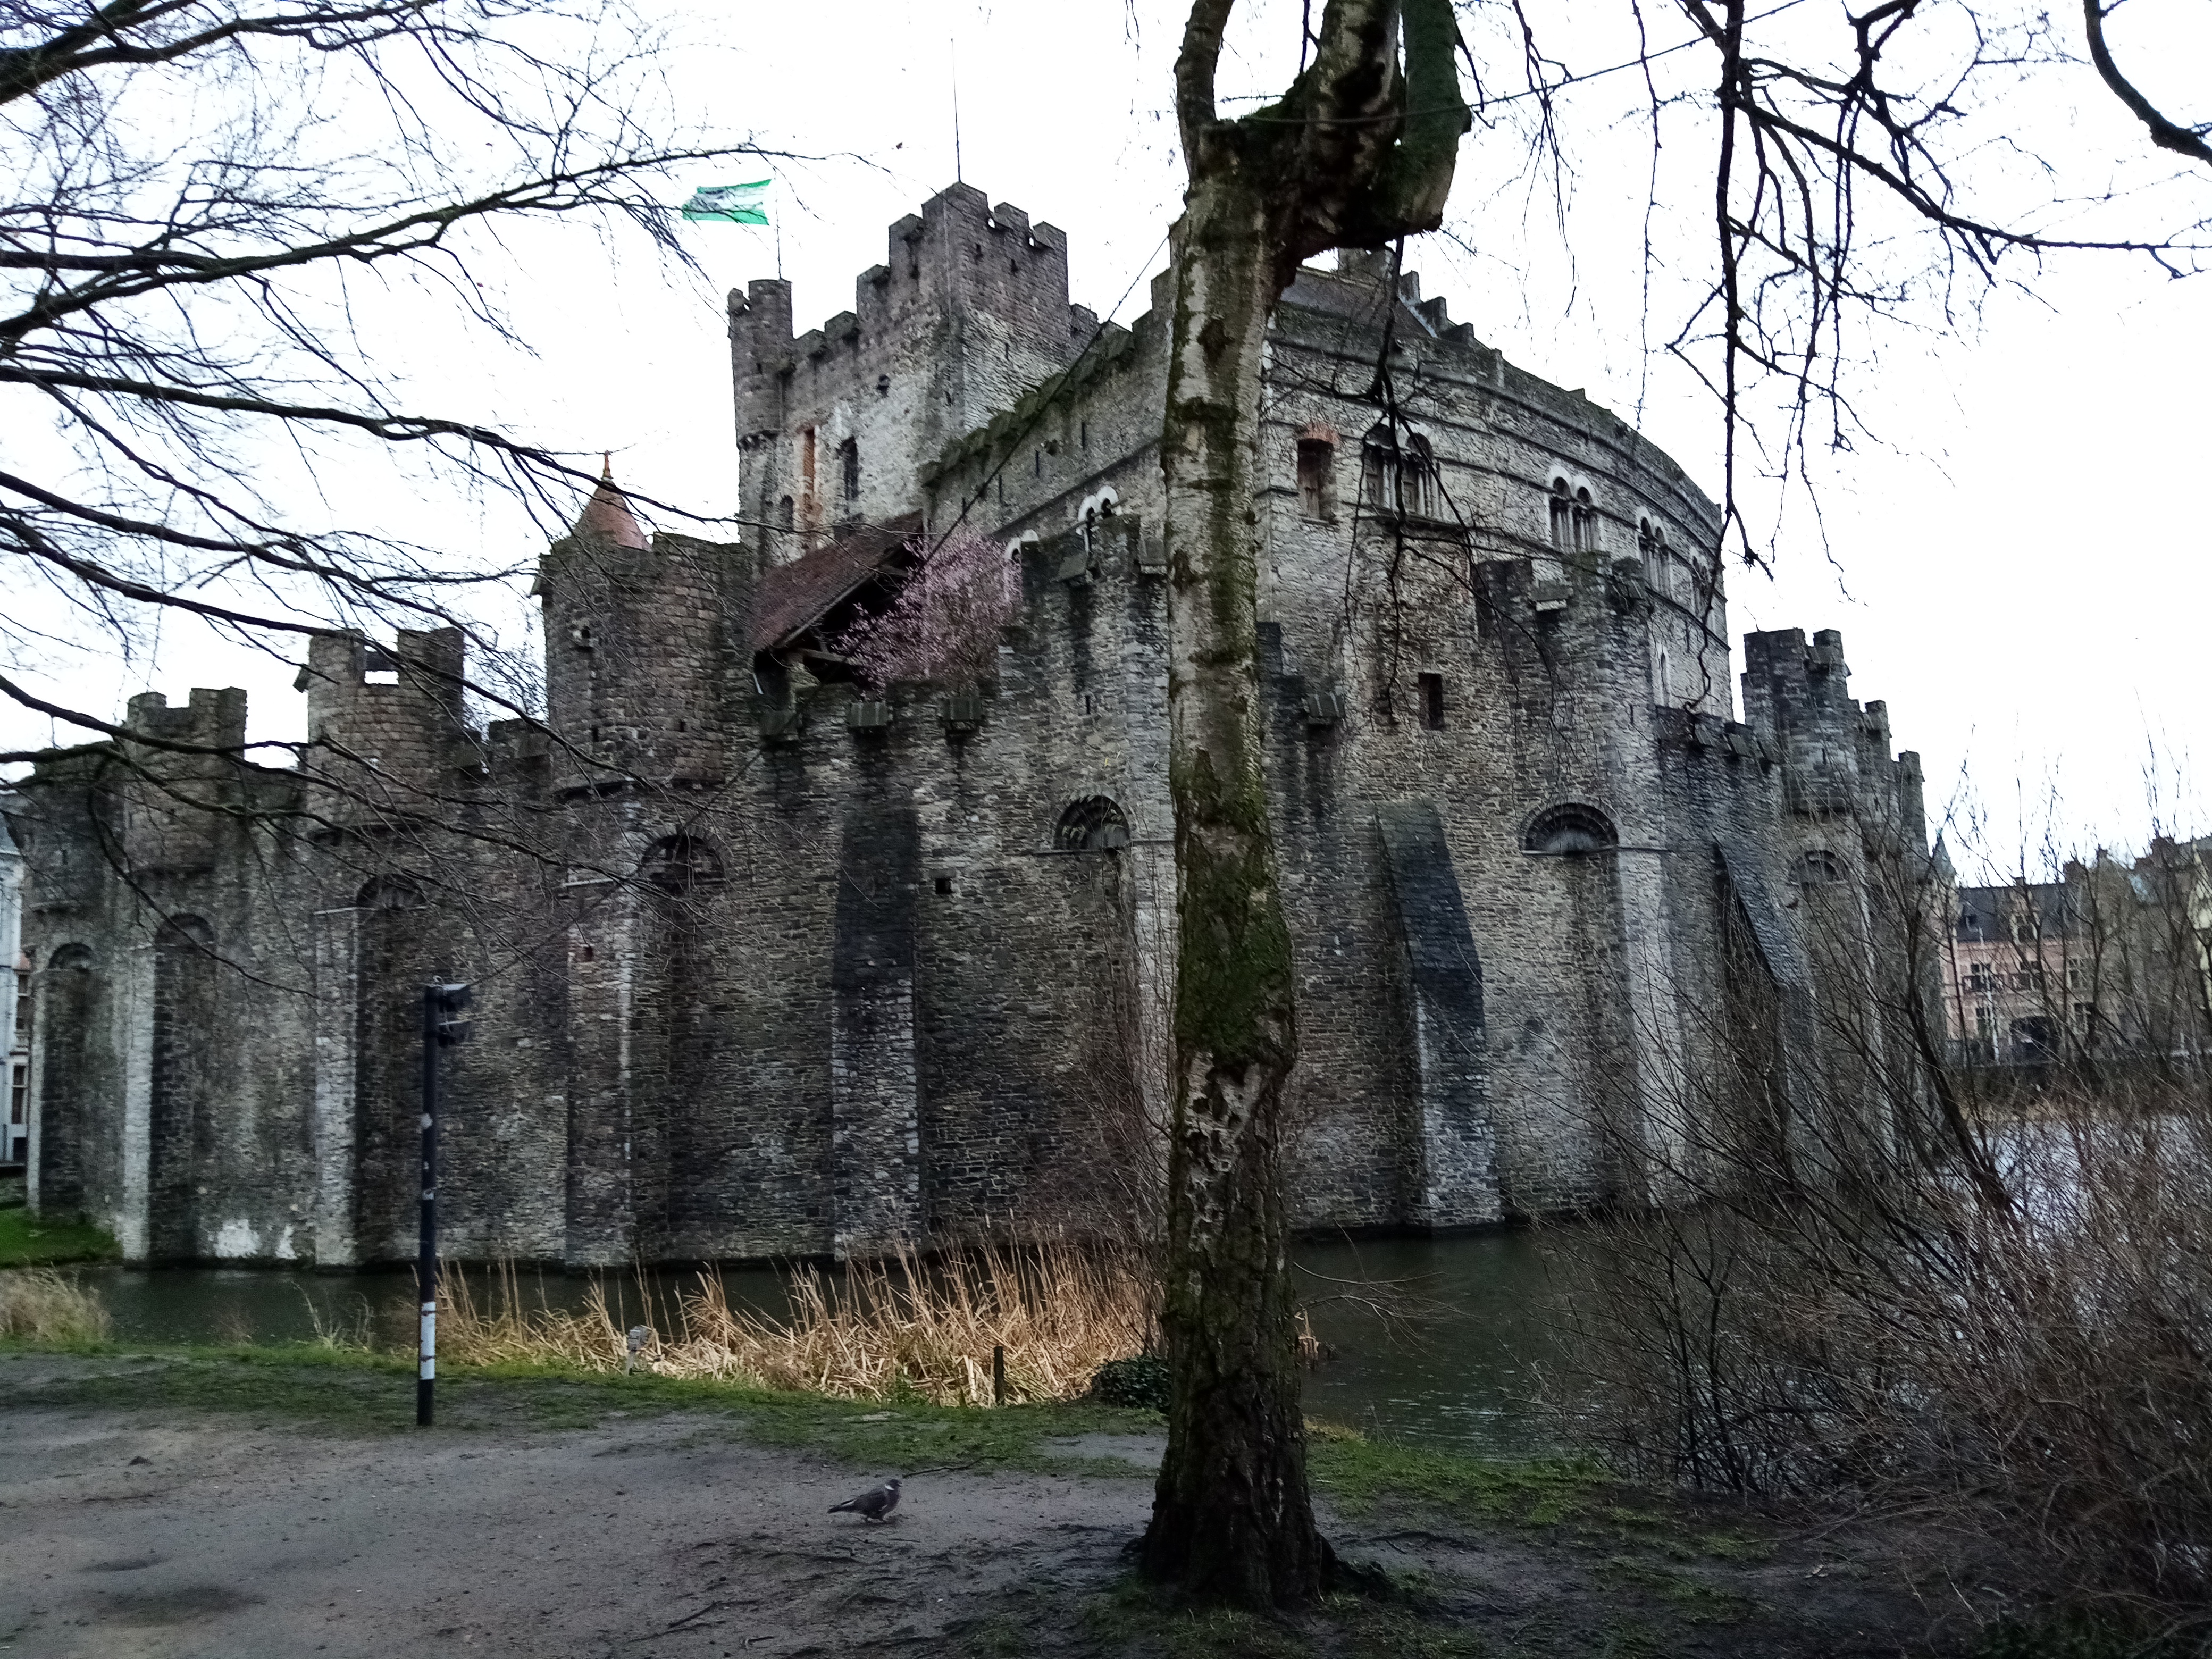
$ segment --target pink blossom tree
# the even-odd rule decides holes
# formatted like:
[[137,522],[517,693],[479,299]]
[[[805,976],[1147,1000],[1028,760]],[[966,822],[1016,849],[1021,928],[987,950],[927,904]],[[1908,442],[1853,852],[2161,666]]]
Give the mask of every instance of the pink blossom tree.
[[887,608],[856,622],[837,637],[834,647],[872,691],[901,680],[934,683],[954,687],[994,678],[1000,630],[1014,615],[1020,600],[1020,571],[1013,552],[964,526],[955,529],[927,552],[921,562],[907,574]]

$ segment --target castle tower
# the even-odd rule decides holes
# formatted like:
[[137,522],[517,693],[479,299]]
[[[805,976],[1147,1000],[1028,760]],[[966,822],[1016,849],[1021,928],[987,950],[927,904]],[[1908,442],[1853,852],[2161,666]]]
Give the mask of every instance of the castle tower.
[[202,753],[152,745],[131,745],[137,773],[124,791],[124,838],[126,863],[135,875],[196,872],[211,869],[217,861],[219,830],[226,821],[222,813],[245,739],[247,696],[244,690],[193,688],[186,708],[171,708],[162,693],[144,693],[130,699],[126,723],[130,731],[165,743],[230,753]]
[[1097,319],[1070,302],[1065,233],[1006,203],[993,207],[981,191],[957,183],[890,228],[887,260],[858,277],[854,307],[794,339],[791,286],[780,279],[756,281],[729,296],[729,325],[744,514],[775,563],[796,557],[844,522],[885,522],[920,504],[918,471],[951,441],[985,423],[1035,384],[1066,367],[1091,339]]
[[705,783],[720,776],[721,690],[735,549],[665,532],[648,536],[611,474],[611,464],[568,534],[550,546],[541,564],[549,720],[556,740],[552,770],[559,787],[585,787],[605,774],[624,774],[676,785]]
[[306,769],[317,785],[314,810],[332,824],[364,825],[417,816],[454,759],[453,744],[468,738],[463,711],[465,643],[459,628],[398,631],[392,647],[383,647],[353,632],[318,635],[311,641],[307,663],[295,684],[307,693],[310,752]]
[[[1787,806],[1796,814],[1814,818],[1850,813],[1861,801],[1862,718],[1858,703],[1849,696],[1849,670],[1838,629],[1820,630],[1808,648],[1802,629],[1749,633],[1745,637],[1744,706],[1747,723],[1778,744],[1785,770]],[[1886,716],[1881,742],[1887,760]]]

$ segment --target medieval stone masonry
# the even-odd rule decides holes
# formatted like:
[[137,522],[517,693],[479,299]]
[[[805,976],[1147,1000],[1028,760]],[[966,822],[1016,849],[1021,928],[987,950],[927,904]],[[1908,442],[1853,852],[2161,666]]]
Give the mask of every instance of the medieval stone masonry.
[[[542,561],[546,718],[475,723],[457,632],[318,638],[300,674],[313,747],[298,770],[245,762],[242,692],[135,698],[128,741],[52,753],[8,808],[26,863],[33,1201],[107,1224],[133,1258],[274,1259],[336,1266],[404,1258],[414,1248],[420,987],[433,977],[475,982],[474,1040],[449,1052],[441,1210],[448,1251],[571,1265],[828,1254],[1097,1221],[1127,1206],[1158,1146],[1175,926],[1158,459],[1165,289],[1126,331],[1072,304],[1064,235],[957,184],[897,224],[849,310],[797,337],[788,284],[756,281],[728,307],[744,532],[732,545],[646,532],[611,480]],[[1601,1118],[1659,1125],[1702,1030],[1778,1007],[1793,1042],[1825,994],[1799,899],[1809,882],[1882,922],[1868,872],[1887,849],[1925,848],[1916,757],[1891,755],[1883,705],[1852,702],[1838,635],[1751,635],[1735,714],[1714,506],[1676,465],[1612,414],[1508,362],[1382,257],[1302,272],[1272,326],[1261,605],[1273,799],[1301,977],[1292,1206],[1307,1229],[1455,1229],[1659,1193],[1597,1133]],[[854,681],[842,636],[955,526],[986,532],[1016,562],[1020,599],[987,675],[875,690]]]

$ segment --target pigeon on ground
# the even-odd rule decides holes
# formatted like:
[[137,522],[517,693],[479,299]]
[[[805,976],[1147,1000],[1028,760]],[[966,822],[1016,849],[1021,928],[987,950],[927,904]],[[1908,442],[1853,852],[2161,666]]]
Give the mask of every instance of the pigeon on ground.
[[900,1501],[901,1480],[892,1477],[864,1492],[831,1507],[828,1513],[853,1512],[860,1515],[864,1520],[872,1522],[887,1520]]

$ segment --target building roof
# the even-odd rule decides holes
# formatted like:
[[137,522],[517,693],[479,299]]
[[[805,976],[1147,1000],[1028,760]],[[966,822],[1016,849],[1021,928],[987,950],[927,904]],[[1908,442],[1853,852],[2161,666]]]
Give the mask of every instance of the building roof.
[[2055,939],[2070,936],[2076,908],[2065,883],[2016,883],[2001,886],[1960,886],[1955,891],[1960,911],[1956,921],[1956,936],[1961,943],[2010,941],[2014,938],[2012,921],[2023,910],[2033,910],[2037,919],[2037,931],[2040,937]]
[[920,514],[908,514],[880,525],[859,525],[842,532],[832,541],[787,564],[772,567],[763,573],[757,592],[750,643],[756,651],[776,649],[791,644],[868,584],[905,561],[902,556],[923,527]]
[[612,479],[610,457],[603,456],[603,477],[571,530],[572,536],[587,534],[623,548],[641,550],[648,547],[648,538],[632,512],[626,497]]

